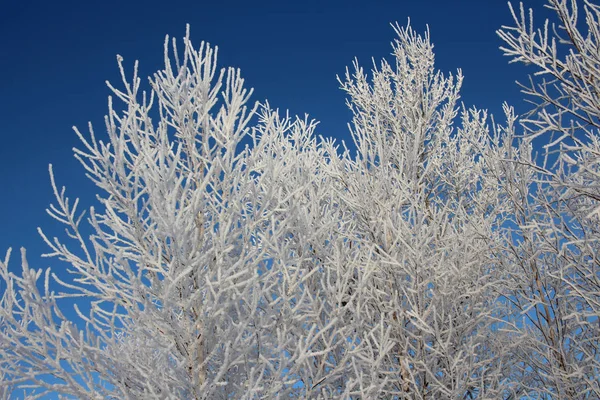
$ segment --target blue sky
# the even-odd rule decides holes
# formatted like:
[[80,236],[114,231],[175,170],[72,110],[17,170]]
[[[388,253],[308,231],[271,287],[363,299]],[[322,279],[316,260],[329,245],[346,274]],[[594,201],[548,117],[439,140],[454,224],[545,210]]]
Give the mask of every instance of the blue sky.
[[[469,106],[476,105],[499,115],[503,100],[514,104],[519,112],[525,111],[515,79],[525,81],[527,70],[510,64],[498,49],[501,44],[494,31],[504,24],[511,24],[511,16],[504,0],[337,1],[188,1],[172,2],[144,1],[52,2],[35,0],[3,3],[0,9],[0,43],[3,55],[0,65],[0,133],[2,140],[0,147],[0,255],[13,246],[13,267],[17,266],[18,247],[27,246],[31,265],[37,268],[49,265],[37,256],[47,249],[35,231],[38,225],[51,234],[59,234],[63,230],[43,211],[53,199],[47,169],[49,163],[53,164],[59,185],[66,185],[70,197],[82,197],[84,207],[91,205],[93,191],[70,149],[79,144],[70,126],[76,125],[84,132],[88,121],[93,122],[98,136],[104,132],[103,120],[109,92],[103,81],[119,82],[115,55],[121,54],[130,68],[138,58],[141,76],[147,76],[161,67],[164,36],[184,37],[186,23],[190,23],[193,42],[207,41],[218,46],[221,66],[240,67],[248,86],[255,88],[254,100],[269,100],[272,106],[302,115],[306,112],[321,122],[318,134],[348,140],[347,123],[350,117],[336,79],[356,56],[366,68],[372,57],[379,59],[390,54],[390,41],[395,37],[390,22],[405,24],[410,16],[412,26],[422,33],[428,23],[436,51],[437,67],[447,73],[461,67],[465,76],[461,99]],[[530,0],[526,5],[540,8],[542,2]]]

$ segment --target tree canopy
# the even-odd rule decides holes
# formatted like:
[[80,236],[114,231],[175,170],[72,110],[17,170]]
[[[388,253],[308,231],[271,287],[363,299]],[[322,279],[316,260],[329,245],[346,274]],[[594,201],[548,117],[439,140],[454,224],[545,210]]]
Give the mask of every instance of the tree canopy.
[[[217,50],[206,43],[193,47],[188,29],[182,45],[165,39],[165,67],[148,79],[149,90],[145,90],[136,64],[131,78],[121,57],[117,59],[123,82],[113,87],[103,136],[75,130],[82,144],[74,153],[97,189],[97,204],[82,213],[49,171],[56,200],[47,212],[67,227],[65,238],[44,237],[52,255],[65,263],[71,278],[65,281],[52,271],[30,268],[23,248],[21,272],[9,271],[10,249],[0,267],[0,398],[18,394],[31,399],[57,393],[67,398],[171,399],[284,398],[510,399],[523,398],[600,398],[600,230],[600,7],[588,1],[547,0],[557,19],[538,28],[522,5],[513,11],[514,23],[497,31],[512,62],[530,63],[536,70],[522,90],[534,105],[527,115],[519,116],[506,104],[502,122],[459,102],[462,72],[449,75],[436,70],[430,35],[394,24],[393,57],[366,71],[357,62],[338,80],[353,116],[350,129],[356,151],[314,134],[316,121],[284,115],[266,103],[253,103],[238,69],[217,67]],[[65,303],[73,306],[77,314],[65,313]]]

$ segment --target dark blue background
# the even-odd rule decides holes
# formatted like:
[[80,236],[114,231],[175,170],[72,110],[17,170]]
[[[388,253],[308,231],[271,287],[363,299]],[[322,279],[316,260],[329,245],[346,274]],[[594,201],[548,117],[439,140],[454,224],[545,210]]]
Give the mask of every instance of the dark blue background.
[[[9,246],[14,248],[12,267],[17,267],[19,246],[28,246],[31,266],[44,267],[50,262],[37,257],[46,248],[34,229],[39,226],[52,235],[63,231],[43,210],[53,200],[46,166],[52,162],[59,185],[66,185],[71,198],[81,196],[85,207],[92,204],[93,192],[71,150],[78,142],[70,126],[76,125],[85,133],[88,120],[94,124],[98,137],[104,134],[103,118],[109,92],[104,83],[108,79],[118,85],[119,79],[115,56],[121,53],[130,71],[135,59],[140,60],[141,76],[146,77],[161,67],[165,34],[183,38],[186,23],[190,23],[192,40],[197,44],[204,40],[220,47],[220,65],[240,67],[248,86],[255,88],[254,100],[268,99],[272,106],[302,115],[306,113],[321,121],[319,134],[349,140],[346,124],[350,117],[336,79],[357,56],[364,67],[370,67],[371,57],[379,59],[390,54],[394,33],[389,24],[397,20],[403,26],[410,16],[412,26],[422,33],[428,23],[436,51],[438,69],[453,73],[460,67],[465,75],[462,98],[466,105],[487,109],[499,115],[503,100],[516,105],[518,113],[525,111],[515,79],[525,80],[527,71],[518,66],[509,66],[498,48],[501,44],[494,30],[512,21],[506,2],[501,0],[341,1],[160,1],[115,1],[45,2],[37,1],[2,2],[0,15],[0,257]],[[541,7],[541,2],[531,1],[530,6]]]

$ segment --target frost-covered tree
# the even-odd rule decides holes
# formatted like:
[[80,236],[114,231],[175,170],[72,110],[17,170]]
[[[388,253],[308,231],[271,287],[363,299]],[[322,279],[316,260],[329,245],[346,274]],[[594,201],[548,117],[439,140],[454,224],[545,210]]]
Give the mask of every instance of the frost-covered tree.
[[515,308],[525,319],[524,324],[512,326],[520,338],[515,356],[525,376],[524,385],[532,392],[547,398],[579,398],[594,399],[600,397],[600,265],[598,255],[600,244],[600,138],[598,131],[600,124],[600,6],[588,1],[562,0],[548,0],[547,5],[557,17],[557,23],[546,22],[541,29],[535,29],[531,9],[527,15],[522,4],[518,10],[512,9],[515,25],[498,31],[506,46],[501,49],[516,62],[532,64],[536,71],[529,84],[521,87],[534,107],[522,120],[523,134],[523,147],[536,142],[544,145],[538,160],[529,155],[519,160],[524,179],[513,180],[513,187],[506,190],[513,203],[514,229],[505,260],[508,269],[513,268],[506,292]]
[[394,46],[394,64],[384,62],[373,70],[370,80],[356,63],[354,73],[347,73],[341,87],[349,94],[349,105],[354,115],[351,131],[358,151],[356,158],[346,160],[345,173],[339,172],[340,202],[353,213],[349,223],[360,260],[356,268],[358,292],[351,301],[355,309],[351,316],[366,330],[383,317],[390,330],[391,348],[386,368],[396,387],[378,392],[380,396],[406,396],[410,398],[460,398],[464,396],[496,397],[503,386],[499,379],[503,366],[503,359],[490,338],[493,334],[495,297],[489,293],[500,277],[493,254],[500,242],[497,216],[501,211],[501,196],[495,179],[489,179],[488,170],[497,144],[488,131],[485,112],[458,108],[457,103],[462,77],[460,72],[454,77],[435,72],[432,46],[427,35],[419,38],[412,30],[396,28],[398,38]]
[[[21,273],[8,271],[10,250],[0,267],[3,292],[0,304],[0,394],[36,397],[57,392],[68,398],[190,398],[370,398],[443,399],[547,397],[572,398],[597,396],[599,288],[597,218],[598,138],[592,124],[551,125],[565,109],[578,113],[577,101],[542,94],[541,114],[532,113],[524,122],[526,136],[521,138],[515,113],[506,105],[503,126],[488,122],[486,112],[458,104],[462,74],[446,75],[436,70],[428,32],[422,36],[396,25],[392,62],[383,61],[367,73],[357,63],[339,80],[353,115],[350,129],[356,152],[315,135],[316,122],[282,115],[267,104],[253,104],[238,70],[216,68],[216,50],[205,44],[194,48],[187,33],[181,49],[165,40],[165,68],[149,79],[150,92],[142,91],[136,63],[130,80],[119,56],[122,87],[109,86],[121,105],[109,104],[105,137],[77,132],[82,144],[76,155],[96,186],[98,203],[84,215],[50,176],[56,199],[48,213],[67,227],[67,239],[43,237],[55,257],[66,264],[70,279],[29,267],[23,249]],[[555,67],[560,64],[534,60],[540,47],[519,17],[517,28],[500,33],[517,59]],[[557,166],[537,161],[530,141],[558,128],[571,143],[562,147]],[[593,122],[600,113],[588,98],[567,92],[587,106],[581,114]],[[586,39],[590,50],[570,55],[571,70],[598,42]],[[567,4],[552,2],[560,18],[573,19]],[[598,26],[597,18],[588,17],[588,26]],[[566,81],[577,75],[557,73]],[[73,303],[76,314],[64,309]]]

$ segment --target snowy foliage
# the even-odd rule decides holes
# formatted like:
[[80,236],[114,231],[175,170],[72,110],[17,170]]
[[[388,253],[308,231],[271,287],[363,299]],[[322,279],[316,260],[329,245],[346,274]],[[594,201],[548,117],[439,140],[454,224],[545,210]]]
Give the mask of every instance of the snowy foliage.
[[[117,59],[122,78],[121,89],[108,84],[121,106],[109,101],[105,139],[76,131],[83,145],[75,154],[97,187],[98,204],[82,214],[50,175],[56,199],[48,214],[67,226],[67,239],[42,236],[55,256],[66,264],[72,279],[62,280],[51,271],[30,269],[23,249],[21,273],[9,272],[10,250],[0,267],[3,292],[0,304],[0,397],[20,394],[33,398],[59,393],[66,398],[170,399],[381,398],[413,399],[524,398],[600,398],[600,262],[598,258],[600,215],[600,59],[600,7],[584,2],[585,35],[575,1],[548,0],[560,23],[554,30],[534,30],[522,7],[515,15],[515,25],[498,32],[507,45],[502,50],[515,61],[532,63],[545,80],[533,77],[525,92],[539,101],[532,112],[520,120],[507,105],[504,124],[489,123],[486,112],[458,104],[462,74],[445,75],[435,69],[433,48],[427,31],[422,37],[411,28],[395,26],[394,57],[365,72],[358,62],[339,79],[354,117],[350,127],[356,153],[314,134],[315,121],[284,116],[266,104],[252,104],[238,69],[217,69],[217,50],[204,43],[194,48],[187,33],[182,48],[165,40],[165,68],[150,79],[151,92],[142,91],[136,63],[132,79],[128,79],[121,56]],[[543,139],[547,145],[539,158],[533,154],[533,141]],[[64,310],[65,299],[75,305],[76,314]]]
[[[526,390],[550,398],[600,398],[600,263],[597,253],[600,248],[600,107],[600,6],[587,1],[563,0],[549,0],[547,6],[559,17],[556,24],[545,23],[542,29],[535,29],[532,10],[528,16],[522,6],[517,10],[512,9],[515,25],[498,31],[506,46],[501,49],[514,61],[534,64],[537,72],[528,85],[522,85],[523,91],[535,106],[522,120],[525,144],[541,139],[544,151],[536,165],[530,158],[521,160],[523,166],[538,171],[529,180],[523,179],[508,192],[514,203],[513,212],[517,228],[514,233],[520,240],[511,242],[505,251],[507,271],[512,269],[506,290],[515,312],[525,317],[525,326],[512,326],[519,339],[515,360],[519,361]],[[583,3],[583,11],[577,7]]]

